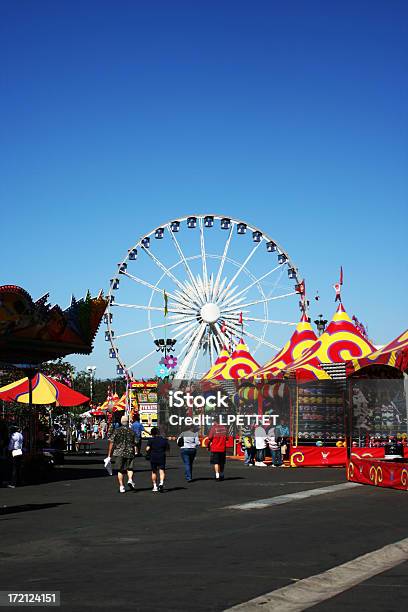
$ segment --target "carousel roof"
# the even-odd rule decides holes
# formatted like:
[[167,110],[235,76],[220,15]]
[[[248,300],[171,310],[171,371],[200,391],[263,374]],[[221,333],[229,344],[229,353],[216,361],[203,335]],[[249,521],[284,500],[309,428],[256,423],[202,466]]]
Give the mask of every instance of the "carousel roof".
[[306,350],[308,349],[316,342],[317,338],[307,316],[303,314],[301,319],[291,337],[281,350],[268,362],[263,366],[248,376],[248,378],[259,378],[265,380],[271,379],[279,375],[282,371],[296,360],[303,356]]
[[296,378],[303,380],[330,379],[330,376],[321,368],[321,364],[342,363],[352,359],[356,359],[364,357],[373,352],[375,348],[368,339],[364,337],[353,323],[341,302],[332,320],[325,331],[305,353],[286,368],[286,372],[291,373],[296,372]]
[[408,329],[395,339],[380,349],[373,352],[365,357],[353,359],[347,362],[346,367],[347,375],[351,375],[363,368],[375,365],[384,365],[394,367],[402,371],[408,370]]
[[76,300],[73,296],[69,308],[63,310],[57,305],[50,305],[48,301],[49,293],[34,301],[27,291],[15,285],[0,286],[0,362],[33,365],[74,353],[89,354],[107,304],[107,300],[100,292],[97,297],[92,298],[89,291],[83,299]]
[[225,364],[228,360],[230,356],[225,346],[222,349],[213,365],[207,373],[203,376],[202,380],[208,380],[212,378],[222,370]]
[[236,380],[244,377],[259,369],[259,365],[251,355],[247,346],[242,339],[240,341],[231,355],[225,363],[222,369],[210,379],[219,381],[226,380]]

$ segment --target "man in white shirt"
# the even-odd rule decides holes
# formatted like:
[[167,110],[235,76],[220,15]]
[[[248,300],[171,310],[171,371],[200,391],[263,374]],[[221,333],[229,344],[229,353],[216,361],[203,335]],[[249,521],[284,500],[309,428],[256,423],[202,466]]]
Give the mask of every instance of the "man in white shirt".
[[7,486],[10,488],[15,488],[21,481],[21,474],[23,451],[23,436],[19,427],[13,427],[12,429],[8,447],[8,449],[11,453],[12,457],[12,474],[11,483]]
[[265,459],[266,439],[266,432],[264,428],[260,424],[255,430],[254,434],[255,436],[256,458],[255,466],[265,466],[264,459]]
[[181,457],[183,461],[185,470],[185,475],[187,482],[192,482],[193,464],[196,454],[196,448],[200,446],[199,438],[197,432],[191,429],[181,433],[177,441],[177,443],[181,450]]

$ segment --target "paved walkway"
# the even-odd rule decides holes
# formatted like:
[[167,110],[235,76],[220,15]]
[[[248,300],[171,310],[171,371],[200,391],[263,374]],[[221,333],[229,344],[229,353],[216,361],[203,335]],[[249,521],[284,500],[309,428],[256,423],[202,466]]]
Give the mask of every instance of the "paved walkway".
[[[225,482],[214,483],[206,451],[200,451],[192,485],[185,482],[177,449],[174,445],[168,463],[167,491],[163,494],[151,493],[149,465],[142,457],[135,478],[138,490],[120,496],[114,478],[107,476],[102,464],[104,452],[95,457],[69,458],[64,467],[57,469],[55,482],[12,490],[0,488],[1,554],[1,589],[22,590],[60,590],[63,609],[84,612],[99,609],[154,611],[220,611],[339,565],[407,536],[408,493],[361,486],[346,488],[334,486],[345,482],[343,469],[293,469],[247,468],[239,462],[228,461]],[[408,593],[406,567],[402,565],[316,607],[326,611],[346,609],[404,611]],[[331,489],[323,495],[291,497],[290,502],[262,505],[248,512],[230,507],[321,488]],[[398,596],[390,598],[390,587]],[[377,585],[390,585],[388,590]]]

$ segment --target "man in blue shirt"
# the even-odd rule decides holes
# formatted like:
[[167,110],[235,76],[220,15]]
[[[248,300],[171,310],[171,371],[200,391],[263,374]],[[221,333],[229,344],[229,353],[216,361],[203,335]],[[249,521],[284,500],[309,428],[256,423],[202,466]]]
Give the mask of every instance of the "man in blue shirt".
[[136,414],[134,418],[134,421],[131,427],[135,435],[135,439],[136,441],[135,445],[136,449],[136,456],[140,456],[141,454],[142,438],[142,432],[146,430],[145,429],[142,423],[140,423],[140,415]]

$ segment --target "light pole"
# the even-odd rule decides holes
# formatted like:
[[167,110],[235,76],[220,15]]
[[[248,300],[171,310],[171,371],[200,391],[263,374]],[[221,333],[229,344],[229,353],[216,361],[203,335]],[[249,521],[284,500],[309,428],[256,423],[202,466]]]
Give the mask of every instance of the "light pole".
[[87,370],[89,375],[90,387],[90,398],[92,404],[93,394],[93,382],[95,374],[96,368],[96,366],[87,366]]
[[322,318],[324,316],[321,314],[319,314],[319,319],[315,320],[314,322],[317,328],[319,337],[323,334],[326,328],[328,321]]

